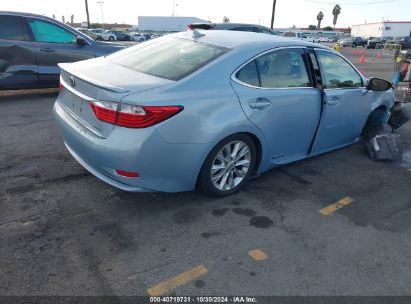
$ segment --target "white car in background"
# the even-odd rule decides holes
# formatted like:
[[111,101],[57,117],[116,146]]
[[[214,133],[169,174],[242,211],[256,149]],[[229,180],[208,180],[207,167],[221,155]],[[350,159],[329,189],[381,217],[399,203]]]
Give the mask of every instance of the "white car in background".
[[90,30],[98,36],[99,37],[95,39],[98,40],[114,41],[118,39],[117,38],[114,34],[107,30],[99,29],[92,29]]
[[142,34],[135,32],[131,32],[127,34],[133,39],[133,40],[138,42],[142,42],[146,41],[146,37]]

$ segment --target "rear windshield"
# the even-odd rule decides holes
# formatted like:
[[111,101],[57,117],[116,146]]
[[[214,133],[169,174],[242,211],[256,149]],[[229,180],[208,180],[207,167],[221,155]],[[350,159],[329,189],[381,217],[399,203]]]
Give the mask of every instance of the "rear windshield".
[[144,42],[138,46],[121,51],[107,57],[111,61],[122,66],[150,75],[171,80],[179,80],[187,76],[214,60],[228,51],[229,49],[222,47],[194,41],[176,38],[170,38],[166,37],[157,39],[150,42]]

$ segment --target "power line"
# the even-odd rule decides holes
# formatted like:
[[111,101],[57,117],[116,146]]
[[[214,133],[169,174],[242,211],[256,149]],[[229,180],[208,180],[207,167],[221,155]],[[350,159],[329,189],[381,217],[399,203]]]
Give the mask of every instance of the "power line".
[[352,6],[371,5],[380,4],[384,3],[395,2],[398,0],[388,0],[374,1],[370,1],[359,3],[341,3],[341,1],[332,2],[315,0],[303,0],[306,2],[310,2],[322,4],[338,4],[346,6]]

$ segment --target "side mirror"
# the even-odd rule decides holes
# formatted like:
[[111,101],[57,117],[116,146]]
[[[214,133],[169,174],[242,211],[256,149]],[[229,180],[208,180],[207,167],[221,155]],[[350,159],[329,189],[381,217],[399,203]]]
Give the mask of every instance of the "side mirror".
[[76,42],[77,44],[82,46],[87,44],[87,42],[84,37],[80,36],[77,36],[76,38]]
[[390,82],[383,79],[377,78],[371,78],[368,82],[367,86],[367,90],[378,91],[386,91],[392,88],[392,84]]

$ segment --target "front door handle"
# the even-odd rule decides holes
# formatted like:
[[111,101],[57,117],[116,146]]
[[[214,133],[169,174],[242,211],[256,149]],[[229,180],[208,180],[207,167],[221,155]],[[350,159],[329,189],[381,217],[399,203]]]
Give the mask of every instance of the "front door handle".
[[255,102],[250,102],[249,104],[250,108],[255,109],[264,109],[270,107],[272,105],[271,101],[265,98],[257,98]]
[[40,49],[40,51],[45,52],[54,52],[55,50],[51,48],[42,48],[44,49]]

